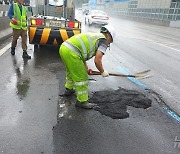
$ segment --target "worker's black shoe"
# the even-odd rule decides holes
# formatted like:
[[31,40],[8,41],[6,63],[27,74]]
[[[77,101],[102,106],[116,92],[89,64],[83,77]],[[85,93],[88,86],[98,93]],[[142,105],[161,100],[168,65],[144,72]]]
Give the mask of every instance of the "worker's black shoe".
[[11,55],[15,55],[15,48],[12,48],[11,46]]
[[76,107],[80,107],[86,109],[92,109],[97,105],[87,102],[89,101],[82,102],[76,101],[75,105]]
[[75,92],[75,90],[74,89],[70,89],[66,88],[64,95],[65,96],[70,96],[74,94]]
[[31,59],[31,56],[28,55],[26,51],[23,51],[23,53],[22,58],[29,59]]

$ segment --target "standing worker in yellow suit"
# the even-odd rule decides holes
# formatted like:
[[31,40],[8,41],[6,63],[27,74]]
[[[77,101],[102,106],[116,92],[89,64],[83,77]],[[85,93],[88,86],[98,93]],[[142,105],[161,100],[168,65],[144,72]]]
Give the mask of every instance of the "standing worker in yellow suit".
[[13,38],[11,48],[11,54],[14,55],[15,55],[15,50],[19,36],[21,36],[22,40],[22,45],[23,53],[22,57],[27,59],[31,59],[31,55],[30,57],[27,53],[27,10],[25,6],[23,6],[23,0],[17,0],[17,3],[13,3],[10,7],[8,13],[8,17],[11,19],[10,24],[11,28],[12,26],[13,32]]
[[90,70],[87,65],[86,62],[88,60],[95,56],[95,57],[94,61],[97,68],[101,73],[103,77],[107,77],[109,75],[107,71],[104,70],[102,63],[102,58],[106,51],[106,50],[111,42],[112,43],[115,35],[114,30],[111,26],[107,25],[105,26],[104,26],[100,29],[100,33],[82,33],[74,36],[64,42],[63,43],[60,48],[59,52],[62,60],[66,67],[66,72],[65,95],[68,96],[72,94],[76,91],[77,100],[75,106],[80,107],[87,109],[91,109],[95,106],[94,105],[88,101],[88,71]]

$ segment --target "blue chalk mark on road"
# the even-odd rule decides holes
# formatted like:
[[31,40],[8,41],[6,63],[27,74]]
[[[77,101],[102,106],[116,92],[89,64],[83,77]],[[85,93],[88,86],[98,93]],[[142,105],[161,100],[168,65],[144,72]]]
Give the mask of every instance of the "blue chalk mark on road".
[[[128,77],[129,81],[130,80],[141,87],[145,89],[149,89],[147,86],[135,78],[131,77]],[[122,73],[127,75],[130,74],[125,68],[121,67],[119,67],[118,70]]]
[[169,115],[175,119],[179,122],[180,122],[180,116],[179,116],[173,112],[173,111],[168,108],[169,107],[164,106],[163,109],[165,109]]
[[[163,108],[167,113],[169,115],[174,119],[179,122],[180,122],[180,116],[178,115],[166,106],[164,104]],[[147,86],[135,78],[131,77],[128,77],[128,79],[137,85],[141,87],[146,90],[151,89],[147,87],[149,86]],[[118,71],[122,73],[127,75],[130,74],[128,70],[123,67],[118,67]]]

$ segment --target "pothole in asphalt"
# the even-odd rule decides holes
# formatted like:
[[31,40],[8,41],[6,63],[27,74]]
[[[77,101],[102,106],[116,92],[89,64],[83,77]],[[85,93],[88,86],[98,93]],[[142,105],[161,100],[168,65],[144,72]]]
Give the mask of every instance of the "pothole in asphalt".
[[90,99],[90,102],[93,103],[97,104],[97,106],[99,106],[94,109],[98,111],[103,115],[105,115],[110,117],[114,119],[122,119],[127,118],[129,117],[129,113],[127,111],[127,106],[131,106],[132,107],[146,109],[150,107],[151,107],[152,101],[147,96],[142,93],[139,92],[139,91],[123,89],[124,88],[120,88],[116,90],[99,91],[95,92]]

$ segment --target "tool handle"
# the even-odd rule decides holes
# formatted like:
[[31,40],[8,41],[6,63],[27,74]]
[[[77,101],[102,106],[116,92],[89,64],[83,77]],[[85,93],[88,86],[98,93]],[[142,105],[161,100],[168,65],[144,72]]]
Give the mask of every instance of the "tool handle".
[[134,77],[136,76],[132,75],[121,74],[109,73],[110,76],[114,76],[125,77]]
[[[131,75],[119,74],[113,73],[109,73],[110,76],[114,76],[125,77],[137,77],[135,75]],[[93,72],[89,75],[101,75],[101,73],[97,71],[91,71]]]

